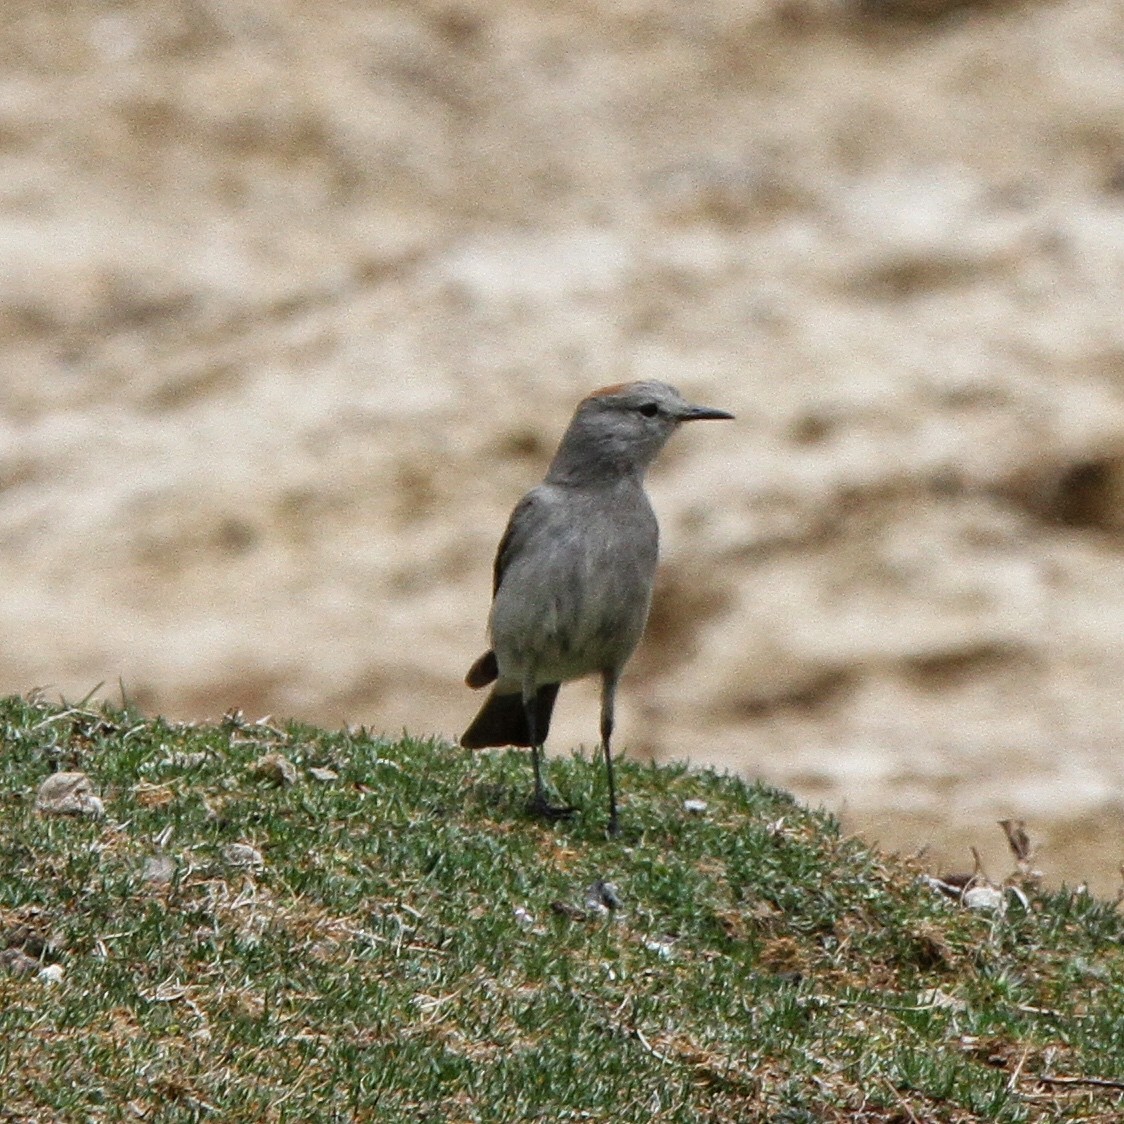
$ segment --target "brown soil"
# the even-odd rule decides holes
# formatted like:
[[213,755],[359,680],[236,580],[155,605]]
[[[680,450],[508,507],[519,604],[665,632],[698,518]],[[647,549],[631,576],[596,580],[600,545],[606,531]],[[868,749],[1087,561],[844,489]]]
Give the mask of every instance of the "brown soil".
[[[1047,875],[1114,891],[1124,853],[1124,322],[1124,9],[1114,0],[974,4],[944,0],[639,0],[635,2],[200,3],[13,0],[0,29],[0,569],[0,690],[84,694],[97,683],[174,717],[214,717],[226,709],[455,735],[478,703],[460,681],[481,646],[493,551],[511,503],[538,477],[576,399],[597,384],[659,376],[740,420],[681,433],[651,480],[664,528],[665,561],[651,633],[623,689],[620,740],[638,754],[716,762],[790,787],[896,848],[934,847],[938,866],[969,866],[968,845],[981,846],[994,875],[1010,867],[996,818],[1025,818]],[[594,692],[583,686],[564,691],[553,750],[595,738]]]

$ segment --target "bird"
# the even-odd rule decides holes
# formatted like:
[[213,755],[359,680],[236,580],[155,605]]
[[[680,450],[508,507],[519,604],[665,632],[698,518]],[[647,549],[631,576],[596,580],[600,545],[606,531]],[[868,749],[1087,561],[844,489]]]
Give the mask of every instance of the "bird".
[[611,744],[617,687],[623,669],[642,635],[649,613],[658,558],[659,527],[644,485],[645,473],[668,439],[684,422],[734,418],[728,411],[689,404],[676,388],[663,382],[646,380],[610,385],[591,393],[580,402],[541,483],[529,491],[514,508],[498,547],[493,568],[493,598],[488,621],[489,649],[473,663],[464,680],[473,690],[492,685],[490,694],[459,741],[468,750],[499,746],[530,747],[535,782],[530,812],[551,820],[574,814],[574,807],[549,802],[543,776],[543,749],[560,685],[596,673],[601,681],[599,734],[607,774],[610,836],[618,832],[619,820]]

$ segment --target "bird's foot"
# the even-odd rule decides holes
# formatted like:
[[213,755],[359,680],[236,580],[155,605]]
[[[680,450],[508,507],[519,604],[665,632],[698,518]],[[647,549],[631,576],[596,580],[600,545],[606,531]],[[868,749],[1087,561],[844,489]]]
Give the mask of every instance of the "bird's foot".
[[542,794],[537,794],[528,803],[527,807],[529,812],[534,815],[550,821],[554,821],[571,817],[576,813],[577,807],[570,805],[554,805]]

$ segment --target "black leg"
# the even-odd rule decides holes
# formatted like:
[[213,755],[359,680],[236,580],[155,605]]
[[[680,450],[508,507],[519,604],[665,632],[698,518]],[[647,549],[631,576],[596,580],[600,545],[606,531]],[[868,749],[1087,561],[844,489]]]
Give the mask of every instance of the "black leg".
[[604,672],[603,677],[600,724],[600,732],[606,768],[609,800],[609,814],[608,831],[611,836],[617,834],[619,826],[611,742],[614,721],[615,694],[618,675],[614,672]]
[[534,779],[534,790],[533,805],[537,808],[546,806],[545,790],[542,775],[541,751],[537,729],[537,719],[535,694],[532,686],[530,693],[524,688],[523,703],[531,748]]
[[550,820],[564,818],[573,814],[575,810],[572,806],[551,804],[547,797],[543,773],[543,754],[541,741],[538,730],[537,709],[537,692],[533,680],[524,684],[523,701],[529,740],[531,744],[532,762],[534,774],[534,793],[530,806],[531,812]]

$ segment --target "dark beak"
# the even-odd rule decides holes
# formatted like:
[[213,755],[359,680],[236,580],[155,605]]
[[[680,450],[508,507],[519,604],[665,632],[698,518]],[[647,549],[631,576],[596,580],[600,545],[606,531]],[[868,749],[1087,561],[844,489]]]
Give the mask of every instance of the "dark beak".
[[707,420],[734,420],[734,414],[720,409],[692,405],[686,407],[680,414],[678,418],[682,421]]

